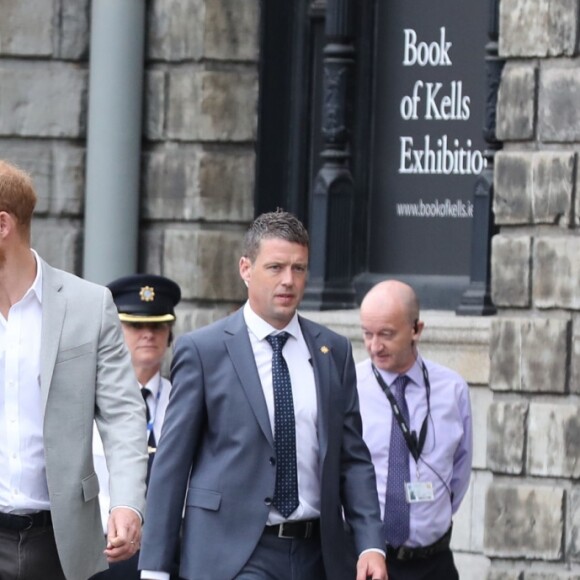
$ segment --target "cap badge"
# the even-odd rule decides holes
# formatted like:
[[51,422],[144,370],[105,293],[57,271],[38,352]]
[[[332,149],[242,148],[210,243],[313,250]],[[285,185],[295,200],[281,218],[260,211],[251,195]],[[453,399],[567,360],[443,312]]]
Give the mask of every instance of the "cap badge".
[[155,292],[153,287],[147,286],[145,286],[140,289],[139,297],[140,296],[141,301],[148,302],[150,302],[154,300],[155,296]]

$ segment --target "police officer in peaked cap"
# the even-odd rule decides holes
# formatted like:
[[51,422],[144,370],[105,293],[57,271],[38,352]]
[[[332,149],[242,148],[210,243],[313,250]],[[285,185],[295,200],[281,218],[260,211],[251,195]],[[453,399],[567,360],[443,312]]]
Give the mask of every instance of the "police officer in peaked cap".
[[[173,325],[176,318],[174,309],[181,299],[181,290],[177,283],[163,276],[150,274],[136,274],[117,279],[108,284],[118,311],[126,344],[130,353],[138,384],[146,404],[147,436],[150,459],[148,473],[149,474],[160,435],[171,388],[170,382],[161,375],[161,368],[168,348],[171,344],[173,336]],[[94,433],[94,451],[95,469],[99,478],[101,492],[99,497],[104,526],[106,525],[109,508],[108,485],[108,474],[102,450],[102,444],[95,428]],[[137,580],[140,576],[137,566],[139,551],[129,560],[110,565],[109,570],[94,576],[92,580]]]

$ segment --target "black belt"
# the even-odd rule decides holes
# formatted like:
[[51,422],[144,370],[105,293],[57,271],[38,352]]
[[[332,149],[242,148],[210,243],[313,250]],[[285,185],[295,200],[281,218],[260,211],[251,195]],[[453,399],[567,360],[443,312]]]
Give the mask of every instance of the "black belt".
[[25,531],[37,527],[46,527],[52,525],[51,512],[49,511],[41,511],[39,512],[23,515],[9,514],[0,512],[0,528],[8,529],[16,531]]
[[307,539],[312,537],[319,532],[319,519],[314,520],[306,520],[285,522],[278,525],[269,525],[264,528],[264,533],[270,535],[276,535],[281,538],[290,539]]
[[422,547],[415,547],[401,546],[395,549],[387,544],[387,557],[393,558],[397,560],[406,560],[425,559],[448,549],[450,545],[451,533],[452,531],[451,526],[448,531],[439,539],[431,545]]

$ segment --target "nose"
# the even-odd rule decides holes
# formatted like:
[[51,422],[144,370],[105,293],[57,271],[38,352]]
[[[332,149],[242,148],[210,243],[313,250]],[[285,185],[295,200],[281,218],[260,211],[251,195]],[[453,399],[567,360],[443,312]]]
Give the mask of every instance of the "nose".
[[379,353],[382,349],[383,346],[381,342],[379,337],[375,335],[371,338],[370,343],[370,349],[373,354]]
[[154,332],[153,327],[149,325],[144,325],[142,329],[142,336],[150,337],[153,336]]
[[291,287],[293,285],[294,275],[293,269],[289,267],[289,268],[284,269],[282,278],[281,282],[283,285]]

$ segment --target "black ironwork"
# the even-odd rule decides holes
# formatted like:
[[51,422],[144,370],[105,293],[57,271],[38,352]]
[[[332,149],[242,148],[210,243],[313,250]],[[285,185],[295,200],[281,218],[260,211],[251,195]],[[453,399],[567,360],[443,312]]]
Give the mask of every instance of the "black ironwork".
[[490,279],[491,275],[491,240],[497,229],[494,223],[492,207],[493,193],[494,155],[503,146],[496,136],[496,115],[498,91],[502,71],[505,61],[498,56],[499,19],[499,0],[490,0],[489,5],[490,10],[488,34],[489,40],[485,48],[486,85],[487,89],[483,134],[487,144],[484,154],[486,166],[476,181],[474,191],[474,205],[470,275],[470,283],[461,300],[456,312],[462,315],[495,315],[496,309],[491,299]]
[[300,185],[301,197],[305,197],[301,164],[297,159],[302,152],[294,147],[294,131],[304,135],[309,121],[309,113],[301,101],[296,103],[297,99],[290,99],[293,94],[309,94],[307,83],[297,85],[297,80],[308,79],[309,74],[304,64],[307,58],[308,48],[302,38],[306,11],[306,0],[276,3],[266,0],[260,2],[260,52],[262,56],[259,67],[260,85],[258,111],[258,130],[255,198],[255,215],[274,210],[280,207],[292,212],[302,219],[306,217],[306,203],[301,204],[295,188],[290,187],[290,176]]
[[327,42],[323,52],[323,83],[322,126],[323,148],[321,155],[322,165],[314,180],[310,211],[309,228],[311,240],[309,283],[302,304],[302,308],[318,310],[356,308],[355,294],[352,282],[353,273],[352,238],[355,186],[351,170],[350,131],[352,100],[352,80],[355,51],[353,41],[351,0],[327,0],[325,30]]

